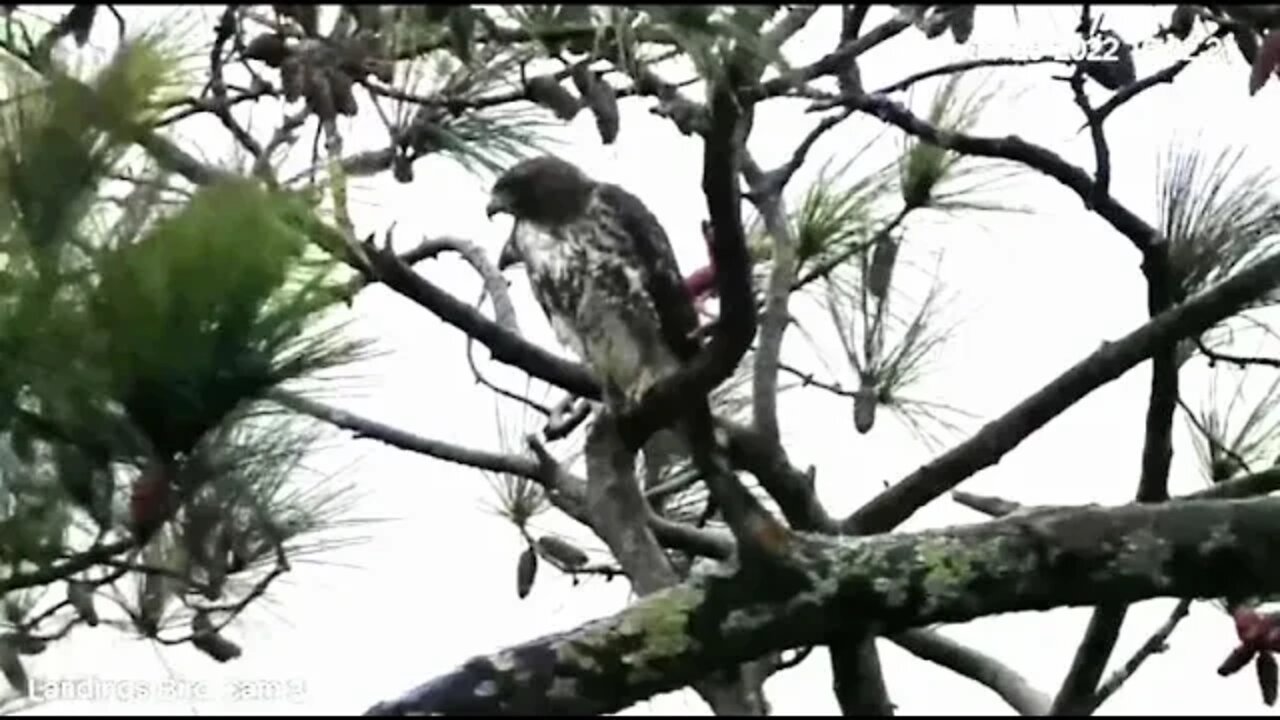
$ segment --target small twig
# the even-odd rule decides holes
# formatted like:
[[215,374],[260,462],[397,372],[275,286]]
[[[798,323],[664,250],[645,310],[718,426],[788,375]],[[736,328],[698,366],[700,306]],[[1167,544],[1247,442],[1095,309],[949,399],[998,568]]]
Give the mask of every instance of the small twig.
[[270,399],[292,410],[311,416],[355,433],[357,437],[374,439],[399,448],[427,455],[443,460],[500,473],[507,473],[535,478],[539,475],[537,466],[530,458],[467,448],[423,437],[365,417],[277,388],[269,394]]
[[847,389],[838,383],[829,383],[817,379],[815,374],[805,372],[784,363],[779,363],[779,369],[799,379],[802,387],[812,386],[842,397],[853,398],[856,392]]
[[1075,102],[1083,114],[1090,130],[1095,160],[1095,176],[1090,192],[1084,198],[1085,206],[1091,210],[1097,205],[1100,200],[1108,195],[1111,170],[1109,149],[1105,136],[1102,119],[1092,107],[1084,88],[1083,64],[1077,66],[1069,80],[1073,93]]
[[[753,173],[747,171],[752,189],[746,196],[758,207],[770,197],[780,194],[791,179],[801,166],[815,143],[823,134],[851,116],[854,111],[847,109],[838,115],[823,118],[805,137],[797,146],[789,160],[774,170],[764,173],[757,170]],[[755,164],[744,162],[744,170]],[[756,178],[751,178],[752,173]]]
[[1241,369],[1245,369],[1251,365],[1257,365],[1275,368],[1280,368],[1280,359],[1261,356],[1239,356],[1212,350],[1201,339],[1197,337],[1195,341],[1198,349],[1209,361],[1211,369],[1218,362],[1223,362],[1231,364]]
[[285,117],[266,144],[262,153],[254,165],[252,172],[258,177],[267,177],[271,172],[271,163],[276,152],[285,145],[296,141],[297,137],[295,133],[303,126],[312,113],[309,107],[304,106],[300,111]]
[[904,207],[878,231],[874,237],[865,243],[852,245],[833,257],[829,258],[803,275],[793,284],[792,291],[799,290],[814,281],[828,276],[830,273],[850,259],[883,241],[902,223],[910,212],[912,208]]
[[1009,500],[992,496],[987,496],[956,490],[951,493],[952,498],[955,502],[992,517],[1000,517],[1017,511],[1023,508],[1022,504]]
[[[1212,448],[1237,463],[1247,474],[1252,472],[1247,461],[1234,450],[1223,445],[1217,437],[1206,428],[1197,415],[1187,405],[1180,396],[1177,402],[1186,414],[1198,432],[1202,435]],[[1211,478],[1216,482],[1217,478]]]
[[985,686],[997,694],[1011,707],[1023,716],[1040,716],[1046,714],[1050,705],[1050,698],[1035,688],[1016,670],[991,657],[932,630],[910,630],[890,636],[890,640],[917,657],[944,667]]
[[1192,599],[1181,599],[1163,625],[1154,632],[1125,664],[1115,671],[1097,688],[1096,692],[1079,707],[1080,712],[1085,715],[1091,714],[1116,692],[1141,666],[1152,655],[1165,652],[1168,640],[1182,619],[1188,615]]
[[256,163],[262,156],[263,148],[252,135],[234,119],[230,110],[231,104],[228,98],[227,89],[223,76],[224,51],[226,43],[234,35],[238,5],[233,4],[227,6],[217,26],[215,40],[209,56],[210,72],[210,87],[214,100],[208,107],[222,124],[232,135],[253,157]]
[[1230,31],[1229,27],[1221,27],[1203,41],[1185,57],[1150,75],[1126,86],[1117,92],[1095,111],[1095,117],[1099,123],[1106,119],[1114,111],[1139,94],[1156,85],[1171,82],[1196,58],[1216,46]]
[[264,97],[270,97],[276,94],[275,89],[269,86],[244,91],[233,96],[226,96],[222,102],[214,100],[192,97],[183,98],[165,103],[168,107],[180,109],[164,116],[152,124],[152,129],[157,129],[171,125],[201,113],[216,113],[224,109],[229,112],[231,108],[246,102],[253,102]]
[[947,64],[927,70],[915,73],[895,82],[875,90],[872,94],[889,94],[905,90],[917,83],[930,78],[966,72],[974,69],[986,67],[1019,66],[1026,66],[1050,63],[1064,63],[1068,61],[1054,56],[1047,55],[1031,58],[991,58],[962,61]]
[[13,591],[38,586],[47,585],[58,580],[62,580],[136,547],[137,540],[132,537],[107,544],[97,545],[73,556],[58,564],[54,564],[24,573],[13,573],[0,582],[0,596]]
[[785,94],[819,77],[842,70],[848,62],[899,34],[911,26],[911,21],[901,13],[897,17],[890,19],[854,40],[842,43],[836,50],[811,64],[780,75],[763,83],[755,90],[749,94],[747,99],[754,101]]
[[480,370],[474,356],[474,339],[468,337],[466,345],[466,355],[469,367],[476,382],[498,395],[525,406],[546,417],[551,417],[552,410],[544,405],[516,392],[505,389],[488,380]]

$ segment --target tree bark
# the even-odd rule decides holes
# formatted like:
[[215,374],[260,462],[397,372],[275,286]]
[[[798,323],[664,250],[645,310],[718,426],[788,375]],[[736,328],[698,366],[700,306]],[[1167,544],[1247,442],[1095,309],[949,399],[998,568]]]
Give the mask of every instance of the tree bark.
[[447,713],[534,714],[594,714],[615,712],[645,698],[692,684],[717,668],[744,662],[771,652],[821,643],[824,638],[874,630],[888,634],[933,623],[956,622],[1007,612],[1138,601],[1163,596],[1202,598],[1280,592],[1280,499],[1208,500],[1117,507],[1049,508],[1018,512],[991,522],[949,529],[854,538],[799,535],[788,560],[809,582],[793,589],[762,584],[751,574],[701,576],[649,596],[613,616],[467,662],[464,666],[367,711],[376,715]]

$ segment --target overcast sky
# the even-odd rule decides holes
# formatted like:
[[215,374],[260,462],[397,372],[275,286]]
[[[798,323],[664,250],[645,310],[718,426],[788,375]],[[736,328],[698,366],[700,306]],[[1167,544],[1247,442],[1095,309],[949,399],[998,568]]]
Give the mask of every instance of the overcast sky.
[[[159,647],[106,629],[82,630],[29,663],[35,678],[202,682],[219,689],[235,679],[291,683],[297,694],[274,702],[122,703],[47,703],[31,713],[355,713],[480,654],[616,611],[629,600],[626,582],[585,581],[576,587],[544,563],[530,598],[516,599],[514,573],[522,543],[516,531],[486,508],[494,498],[482,473],[337,434],[312,464],[362,493],[354,515],[381,520],[360,529],[367,541],[299,565],[230,633],[246,652],[222,666],[189,647]],[[948,291],[944,317],[957,329],[917,394],[973,413],[961,426],[971,433],[1087,354],[1146,321],[1145,292],[1137,251],[1061,185],[1026,172],[1002,191],[999,200],[1032,207],[1035,214],[913,224],[905,246],[908,284],[938,273]],[[424,310],[379,287],[356,300],[357,332],[377,340],[381,354],[336,388],[339,405],[420,434],[483,448],[497,447],[493,394],[476,385],[465,361],[463,336]],[[1156,87],[1112,116],[1107,125],[1113,160],[1112,194],[1152,223],[1156,221],[1155,158],[1172,139],[1204,133],[1205,142],[1244,144],[1256,165],[1280,156],[1274,128],[1280,115],[1280,82],[1249,98],[1246,66],[1232,51],[1196,62],[1171,86]],[[1124,503],[1135,493],[1149,372],[1145,365],[1090,396],[1002,460],[966,483],[964,489],[1035,504]],[[706,261],[697,225],[706,213],[700,186],[701,145],[648,113],[648,100],[627,100],[617,144],[602,148],[587,112],[562,131],[562,154],[598,179],[620,183],[644,200],[665,225],[686,273]],[[783,397],[781,427],[793,462],[816,465],[819,491],[833,515],[845,514],[929,458],[931,451],[886,414],[867,437],[854,432],[849,401],[806,390]],[[1234,645],[1230,620],[1212,605],[1196,605],[1173,637],[1170,651],[1152,659],[1104,709],[1111,714],[1236,714],[1264,712],[1251,669],[1224,680],[1214,670]],[[415,182],[402,186],[386,176],[358,181],[352,206],[359,233],[382,232],[394,221],[401,244],[444,233],[469,238],[496,254],[509,227],[506,220],[487,221],[483,212],[489,180],[433,158],[419,163]],[[1003,87],[977,132],[1020,135],[1091,169],[1093,154],[1068,88],[1046,67],[998,72]],[[1048,693],[1057,690],[1089,614],[1085,608],[994,617],[942,630],[1007,662]],[[902,714],[1008,714],[1012,712],[987,689],[880,642],[889,693]],[[1008,7],[981,6],[972,43],[987,55],[1016,37],[1033,48],[1055,47],[1069,38],[1076,18],[1061,8],[1020,8],[1020,27]],[[863,83],[870,89],[972,52],[911,30],[862,58]],[[775,713],[837,714],[826,653],[818,649],[798,668],[770,679],[767,687]],[[815,120],[797,101],[778,101],[760,109],[749,147],[762,166],[777,165]],[[826,158],[844,158],[882,128],[874,121],[855,118],[823,137],[793,184],[793,201]],[[788,49],[792,63],[810,62],[834,46],[839,24],[837,11],[826,7]],[[1165,619],[1173,601],[1152,601],[1132,610],[1112,663],[1122,662]],[[1177,494],[1203,485],[1182,417],[1178,418],[1171,487]],[[1127,37],[1148,37],[1169,10],[1108,6],[1107,21]],[[419,266],[429,277],[472,301],[479,287],[463,262],[447,259]],[[523,331],[554,348],[551,334],[521,277],[511,287]],[[905,528],[975,522],[981,517],[943,498],[913,516]],[[696,695],[681,691],[637,705],[628,714],[708,712]],[[214,122],[184,132],[210,158],[230,157],[227,134]],[[348,149],[383,143],[380,124],[368,108],[347,133]],[[1139,52],[1138,75],[1156,71],[1186,47]],[[1205,385],[1202,361],[1183,374],[1189,404],[1199,406]],[[495,365],[479,350],[487,374],[519,391],[523,376]],[[823,340],[839,383],[853,383],[828,331]],[[582,537],[581,529],[549,513],[535,527]],[[264,106],[254,118],[259,133],[267,133],[281,111]],[[116,28],[104,20],[94,31],[95,44],[106,48]],[[213,9],[148,10],[191,21]],[[884,131],[880,153],[893,153],[902,136]],[[804,358],[804,346],[793,333],[786,346]],[[512,427],[520,428],[519,412],[502,405]],[[887,19],[885,8],[876,8],[867,26]],[[929,93],[919,92],[913,107],[922,112]]]

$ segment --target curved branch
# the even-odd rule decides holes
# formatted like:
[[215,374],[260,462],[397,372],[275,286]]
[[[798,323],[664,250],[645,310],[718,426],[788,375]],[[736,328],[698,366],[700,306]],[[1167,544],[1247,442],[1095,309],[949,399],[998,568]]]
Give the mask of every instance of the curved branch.
[[480,246],[468,240],[456,237],[447,236],[433,239],[425,239],[415,248],[404,255],[407,264],[411,265],[420,260],[433,257],[443,252],[450,251],[457,253],[475,270],[482,280],[485,293],[493,302],[495,320],[500,326],[516,333],[520,332],[514,308],[508,290],[508,282]]
[[268,394],[271,399],[290,409],[353,432],[359,437],[375,439],[398,448],[426,455],[442,460],[480,469],[538,479],[542,475],[535,459],[515,455],[468,448],[424,437],[366,417],[310,399],[288,391],[277,389]]
[[375,278],[407,298],[421,305],[487,347],[496,360],[518,367],[533,376],[580,396],[591,398],[599,398],[599,386],[592,374],[583,366],[564,359],[526,340],[517,333],[503,327],[416,273],[398,256],[386,248],[380,248],[369,242],[364,245]]
[[1176,339],[1198,335],[1280,284],[1280,255],[1267,258],[1147,322],[1118,341],[1109,342],[956,447],[923,466],[843,520],[842,529],[847,533],[884,532],[896,526],[924,505],[980,470],[993,464],[1037,430],[1091,392],[1117,378]]
[[[585,481],[567,473],[550,457],[540,445],[533,445],[535,458],[477,450],[423,437],[277,388],[268,397],[284,406],[369,438],[378,440],[399,448],[467,466],[526,477],[542,485],[550,501],[568,516],[590,527],[585,505]],[[651,515],[648,522],[662,545],[697,555],[725,559],[732,554],[733,540],[725,534],[699,529]],[[68,572],[78,572],[91,564],[75,567]],[[0,582],[0,591],[6,587]]]
[[1177,604],[1167,620],[1143,644],[1128,661],[1099,686],[1096,692],[1085,701],[1080,709],[1085,712],[1091,713],[1113,695],[1141,666],[1151,656],[1164,651],[1167,647],[1167,641],[1180,622],[1188,613],[1192,600],[1184,599]]
[[973,680],[987,687],[997,694],[1011,707],[1022,716],[1039,716],[1047,714],[1050,704],[1049,696],[1035,688],[1016,670],[987,655],[934,631],[926,630],[910,630],[889,637],[891,641],[919,658],[932,662]]
[[913,114],[902,104],[882,95],[857,95],[816,103],[811,108],[816,111],[842,105],[870,114],[924,141],[962,154],[1002,159],[1021,163],[1046,175],[1067,186],[1084,201],[1092,201],[1090,208],[1126,237],[1146,257],[1152,246],[1161,240],[1158,231],[1109,195],[1094,197],[1095,182],[1088,173],[1050,150],[1013,135],[1000,138],[967,135],[938,127]]
[[713,88],[710,106],[710,126],[705,136],[702,188],[705,195],[712,227],[711,253],[716,272],[717,291],[721,301],[721,312],[709,344],[678,371],[654,385],[622,422],[628,444],[637,448],[657,428],[669,420],[676,409],[687,404],[690,397],[702,397],[730,376],[751,344],[757,328],[757,316],[751,277],[751,263],[741,219],[741,196],[739,188],[740,157],[749,121],[750,108],[744,106],[727,80]]

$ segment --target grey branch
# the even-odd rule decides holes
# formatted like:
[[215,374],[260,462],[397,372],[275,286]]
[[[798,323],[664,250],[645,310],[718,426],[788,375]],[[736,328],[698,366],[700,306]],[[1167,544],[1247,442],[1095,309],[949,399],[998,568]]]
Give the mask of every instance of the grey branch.
[[921,507],[980,470],[991,465],[1062,412],[1099,387],[1114,380],[1175,339],[1199,335],[1280,284],[1280,255],[1271,255],[1153,319],[1114,343],[1110,341],[964,442],[909,475],[845,519],[841,528],[850,533],[884,532],[896,526]]
[[[532,458],[469,448],[421,436],[278,388],[270,394],[271,399],[291,409],[353,432],[360,436],[378,440],[398,448],[466,466],[523,476],[538,482],[546,490],[548,499],[559,509],[578,522],[590,526],[586,510],[585,481],[564,471],[552,458]],[[723,533],[699,529],[650,514],[649,523],[660,542],[665,546],[708,557],[726,558],[732,553],[732,538]],[[541,447],[540,443],[534,446],[535,457]]]
[[1039,716],[1047,714],[1051,701],[1048,695],[1036,689],[1017,671],[995,659],[966,646],[937,632],[929,630],[909,630],[889,637],[891,641],[919,658],[938,664],[987,687],[997,694],[1017,712],[1025,716]]
[[788,559],[809,581],[797,586],[764,585],[752,573],[701,576],[645,598],[613,616],[469,661],[459,668],[369,710],[374,715],[449,713],[593,714],[615,712],[645,698],[693,683],[716,667],[747,661],[766,653],[820,643],[823,638],[875,628],[891,633],[940,622],[959,622],[1001,613],[1141,600],[1165,596],[1205,598],[1227,594],[1248,596],[1280,591],[1280,575],[1273,571],[1280,557],[1280,499],[1262,499],[1054,509],[965,527],[859,538],[800,536]]
[[1177,604],[1167,620],[1157,630],[1122,667],[1118,669],[1098,687],[1096,691],[1079,709],[1084,713],[1091,713],[1108,699],[1140,668],[1143,663],[1153,655],[1164,651],[1167,647],[1167,641],[1180,622],[1188,613],[1192,600],[1184,599]]
[[500,473],[507,473],[533,478],[540,476],[538,464],[534,459],[515,455],[468,448],[424,437],[363,416],[310,399],[289,391],[277,389],[270,393],[271,399],[294,411],[311,416],[355,433],[359,437],[375,439],[396,447],[451,462]]
[[794,281],[797,269],[797,252],[795,240],[788,223],[785,203],[782,197],[783,187],[770,182],[771,173],[764,173],[744,151],[744,173],[752,189],[752,199],[773,241],[772,266],[770,273],[765,304],[760,321],[758,346],[755,357],[752,394],[754,425],[764,440],[775,443],[779,441],[779,427],[777,415],[778,367],[782,343],[789,319],[788,304],[791,286]]
[[520,332],[514,308],[508,292],[508,282],[489,258],[483,249],[473,242],[459,237],[446,236],[437,238],[425,239],[405,256],[413,259],[405,261],[411,264],[420,259],[426,259],[447,251],[458,253],[469,263],[483,281],[485,293],[493,302],[495,321],[501,326],[515,333]]
[[[680,579],[645,519],[649,513],[649,505],[641,493],[635,476],[634,455],[623,443],[612,417],[602,412],[588,430],[585,452],[587,467],[586,509],[593,531],[603,540],[630,580],[637,595],[643,597],[676,584]],[[733,678],[707,678],[694,684],[694,689],[718,715],[765,715],[763,690],[760,682],[748,682],[748,678],[763,677],[748,664]]]

